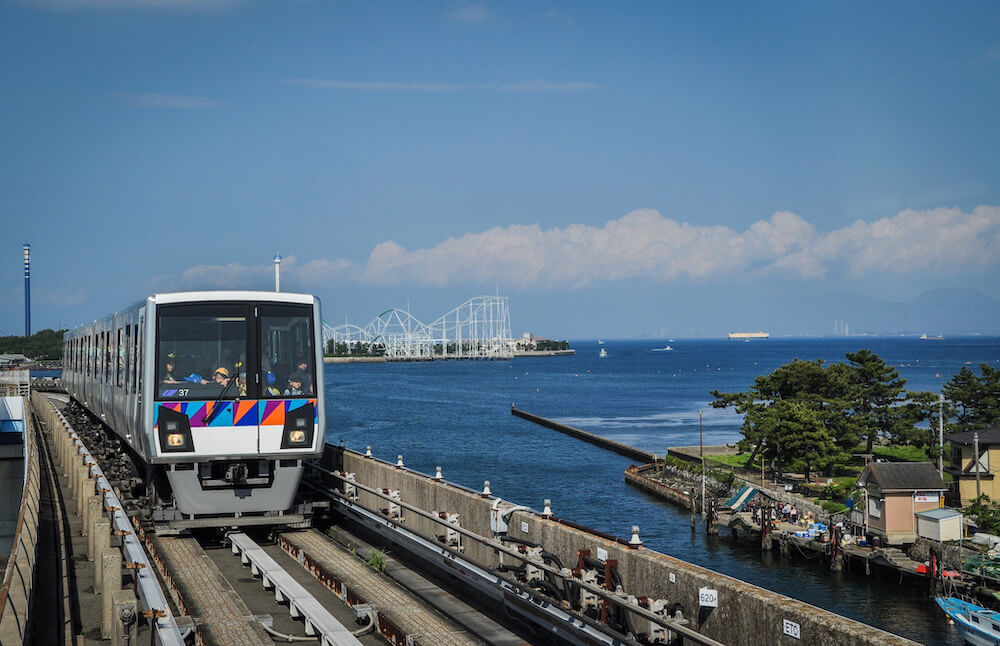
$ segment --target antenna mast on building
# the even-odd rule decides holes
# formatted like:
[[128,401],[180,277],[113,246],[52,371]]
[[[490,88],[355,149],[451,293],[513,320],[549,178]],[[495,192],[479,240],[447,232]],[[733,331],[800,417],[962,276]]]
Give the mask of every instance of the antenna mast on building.
[[275,274],[275,291],[280,293],[280,269],[281,257],[277,252],[273,259]]

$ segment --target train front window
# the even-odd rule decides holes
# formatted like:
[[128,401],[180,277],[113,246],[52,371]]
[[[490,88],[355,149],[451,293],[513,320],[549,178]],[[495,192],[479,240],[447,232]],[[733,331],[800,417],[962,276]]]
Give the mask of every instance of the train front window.
[[260,305],[259,310],[260,318],[261,378],[261,397],[266,398],[315,397],[315,374],[312,317],[312,308],[308,306],[282,305]]
[[212,399],[225,394],[226,398],[235,398],[246,395],[246,377],[248,322],[248,307],[241,304],[213,303],[193,305],[163,306],[159,308],[157,327],[158,336],[157,359],[157,400],[170,400]]

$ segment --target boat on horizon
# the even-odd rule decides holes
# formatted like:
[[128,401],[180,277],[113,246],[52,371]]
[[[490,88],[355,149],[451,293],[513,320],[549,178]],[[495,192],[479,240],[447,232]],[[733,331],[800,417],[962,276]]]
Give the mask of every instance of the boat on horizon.
[[606,349],[602,347],[600,350],[599,354],[599,358],[604,358],[608,357]]
[[945,337],[943,335],[939,334],[935,336],[930,336],[925,333],[920,336],[920,340],[944,340]]
[[754,339],[769,339],[769,332],[759,331],[757,332],[737,332],[729,333],[728,336],[729,340],[743,340],[748,341]]
[[671,351],[674,349],[669,345],[666,346],[662,348],[654,348],[652,351],[656,352]]
[[955,624],[964,640],[976,646],[995,646],[1000,645],[1000,613],[983,607],[957,597],[938,597],[934,600]]

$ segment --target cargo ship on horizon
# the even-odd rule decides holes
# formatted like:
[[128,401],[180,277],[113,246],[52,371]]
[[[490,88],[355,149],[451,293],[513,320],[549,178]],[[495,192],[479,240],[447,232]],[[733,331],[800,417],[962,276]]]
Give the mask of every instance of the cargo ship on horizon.
[[768,339],[770,335],[767,332],[760,331],[756,332],[736,332],[727,334],[730,340],[743,340],[750,341],[748,340]]

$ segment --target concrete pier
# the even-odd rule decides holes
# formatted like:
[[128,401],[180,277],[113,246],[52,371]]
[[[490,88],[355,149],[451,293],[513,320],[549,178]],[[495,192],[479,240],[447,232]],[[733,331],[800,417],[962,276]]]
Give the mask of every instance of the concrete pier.
[[550,429],[558,431],[620,454],[631,459],[637,460],[644,464],[656,461],[656,456],[652,453],[648,452],[611,440],[602,437],[577,428],[554,421],[511,406],[511,414]]

